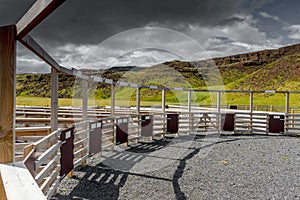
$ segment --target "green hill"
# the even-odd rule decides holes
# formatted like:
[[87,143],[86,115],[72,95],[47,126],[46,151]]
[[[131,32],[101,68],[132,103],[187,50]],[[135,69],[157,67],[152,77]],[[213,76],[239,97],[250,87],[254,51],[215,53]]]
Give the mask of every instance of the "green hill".
[[[172,61],[145,68],[137,67],[116,67],[106,70],[83,70],[84,73],[92,75],[100,75],[104,78],[112,79],[115,81],[124,81],[134,83],[141,85],[152,85],[175,88],[176,87],[206,89],[210,86],[217,86],[224,82],[225,89],[250,90],[261,90],[274,89],[283,91],[288,90],[300,90],[300,44],[273,50],[267,50],[218,58],[195,62]],[[50,74],[19,74],[17,77],[17,96],[27,96],[50,97]],[[59,98],[81,97],[81,92],[80,81],[73,76],[61,73],[59,75]],[[110,86],[106,84],[101,83],[94,85],[94,97],[102,99],[106,99],[110,97]],[[161,91],[148,89],[141,90],[142,99],[150,101],[159,101],[161,97]],[[135,90],[123,87],[118,87],[117,99],[126,99],[135,100]],[[178,94],[181,92],[168,91],[167,96],[168,100],[176,102],[180,96],[187,94]],[[199,102],[209,103],[210,99],[209,94],[202,94],[197,97]],[[230,99],[243,98],[235,96],[229,96]],[[217,80],[220,73],[222,80]],[[89,95],[93,95],[92,90]],[[214,68],[219,71],[212,70]]]

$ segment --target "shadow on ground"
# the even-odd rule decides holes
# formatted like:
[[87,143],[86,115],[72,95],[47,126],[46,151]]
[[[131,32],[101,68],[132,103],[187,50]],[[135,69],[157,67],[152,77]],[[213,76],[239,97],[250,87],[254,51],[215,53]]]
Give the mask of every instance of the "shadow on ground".
[[[150,176],[150,175],[126,172],[119,170],[113,169],[106,165],[100,163],[95,166],[90,166],[80,167],[75,170],[85,175],[80,178],[75,175],[72,179],[79,182],[68,195],[57,194],[54,198],[57,199],[102,199],[113,200],[119,198],[120,190],[125,184],[129,175],[161,180],[171,182],[175,193],[176,200],[183,200],[187,199],[186,195],[182,191],[178,180],[183,176],[187,161],[197,155],[200,151],[220,143],[238,141],[236,140],[259,139],[265,139],[273,136],[261,135],[249,135],[245,137],[245,135],[228,135],[219,135],[219,141],[207,143],[204,142],[206,136],[202,136],[196,135],[193,142],[206,143],[199,148],[189,148],[189,153],[180,159],[172,179]],[[140,143],[127,149],[125,152],[132,153],[148,153],[163,148],[171,142],[167,140],[155,140],[151,142]],[[274,136],[278,138],[278,135]]]

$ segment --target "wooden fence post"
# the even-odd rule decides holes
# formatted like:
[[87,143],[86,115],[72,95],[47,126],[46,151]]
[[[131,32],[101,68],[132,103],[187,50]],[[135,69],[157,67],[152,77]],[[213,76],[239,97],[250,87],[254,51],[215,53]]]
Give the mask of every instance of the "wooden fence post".
[[87,110],[88,104],[88,80],[84,80],[83,78],[82,83],[83,84],[82,91],[82,119],[83,121],[87,120],[88,116]]
[[288,117],[289,111],[289,102],[290,98],[289,96],[289,92],[287,92],[286,95],[285,110],[285,119],[284,123],[285,131],[284,129],[285,134],[288,134],[289,126],[288,124],[290,123],[289,116]]
[[53,132],[57,130],[58,128],[58,72],[56,68],[51,67],[51,123],[51,132]]
[[[252,133],[253,119],[253,92],[250,92],[250,102],[249,106],[250,114],[250,126],[249,124],[250,128],[249,126],[250,129],[250,133]],[[257,106],[256,109],[257,111]]]
[[13,25],[9,25],[11,26],[0,27],[0,103],[0,150],[1,154],[0,159],[0,163],[9,163],[14,161],[14,149],[15,133],[14,129],[15,109],[15,87],[16,65],[16,27]]
[[112,82],[111,89],[111,100],[110,104],[111,110],[111,116],[114,116],[115,112],[115,86]]
[[222,127],[221,126],[221,93],[219,90],[217,93],[217,123],[218,133],[220,133]]
[[188,113],[189,119],[189,132],[191,133],[193,130],[193,124],[192,109],[192,91],[188,91],[188,111],[189,115]]

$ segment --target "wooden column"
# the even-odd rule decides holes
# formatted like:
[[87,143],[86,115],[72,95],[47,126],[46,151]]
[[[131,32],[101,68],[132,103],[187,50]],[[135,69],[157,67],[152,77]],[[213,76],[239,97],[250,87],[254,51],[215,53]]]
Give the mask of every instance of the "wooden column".
[[88,101],[88,80],[84,80],[83,78],[82,83],[83,84],[82,91],[82,120],[87,120],[87,116],[88,117],[87,115]]
[[0,159],[0,163],[8,163],[14,161],[14,150],[15,132],[14,128],[15,114],[15,87],[16,65],[16,27],[13,25],[10,26],[0,27],[0,152],[1,154]]
[[188,91],[188,112],[191,112],[192,102],[192,91]]
[[140,113],[140,88],[138,87],[136,91],[136,106],[137,112],[136,110],[138,116]]
[[113,83],[111,86],[111,104],[110,102],[111,110],[111,115],[112,117],[115,113],[115,86]]
[[166,104],[166,91],[164,88],[162,91],[162,112],[165,112]]
[[166,106],[166,90],[164,89],[162,89],[162,114],[163,112],[162,116],[163,120],[160,122],[164,125],[162,127],[163,131],[162,138],[166,137],[165,136],[165,134],[167,130],[166,124],[167,126],[167,121]]
[[192,112],[192,91],[188,91],[188,111],[189,115],[188,113],[189,119],[189,130],[190,132],[193,131],[193,116],[191,112]]
[[250,133],[252,133],[253,119],[253,103],[254,105],[253,100],[253,92],[250,92],[250,100],[249,104],[250,116],[250,123],[249,127]]
[[289,112],[289,98],[290,100],[289,96],[289,92],[287,92],[286,95],[285,109],[285,113],[288,114]]
[[284,120],[285,124],[284,126],[285,128],[285,134],[288,134],[289,127],[288,123],[290,122],[288,114],[289,114],[289,101],[290,97],[289,96],[289,92],[287,92],[286,95],[285,111],[285,122]]
[[218,114],[217,118],[217,122],[218,132],[222,131],[221,130],[221,92],[217,92],[217,116]]
[[56,131],[58,128],[58,71],[54,68],[52,66],[51,71],[51,132]]

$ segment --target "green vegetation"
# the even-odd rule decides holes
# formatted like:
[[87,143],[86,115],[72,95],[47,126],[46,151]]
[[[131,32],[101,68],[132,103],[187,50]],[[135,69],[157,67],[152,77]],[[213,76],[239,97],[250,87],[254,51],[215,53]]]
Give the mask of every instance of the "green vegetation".
[[[164,87],[171,88],[218,89],[251,90],[266,90],[273,89],[281,91],[300,90],[300,62],[299,45],[295,45],[277,50],[270,50],[213,59],[208,61],[192,62],[173,61],[146,68],[135,68],[131,67],[121,68],[116,67],[106,70],[84,70],[84,74],[97,75],[117,81],[135,83],[139,85]],[[50,74],[21,74],[17,76],[17,105],[39,105],[41,106],[50,105]],[[72,105],[81,105],[81,81],[75,77],[67,74],[59,73],[59,104],[63,106]],[[102,83],[90,84],[89,96],[91,105],[105,106],[110,104],[110,85]],[[118,86],[116,90],[116,105],[125,106],[134,106],[136,98],[136,90],[132,88]],[[255,94],[254,99],[254,104],[258,106],[269,105],[283,107],[285,102],[285,98],[284,94]],[[162,94],[160,90],[152,89],[141,89],[141,95],[142,105],[150,105],[160,106]],[[230,93],[222,96],[222,104],[231,105],[249,105],[249,94]],[[172,90],[166,92],[167,103],[178,104],[187,104],[187,93],[182,91],[176,91]],[[216,94],[211,94],[207,92],[203,93],[193,93],[193,104],[205,104],[209,105],[216,102]],[[291,95],[290,104],[293,107],[299,107],[298,100],[300,95]],[[217,67],[218,72],[214,71],[212,67]],[[222,80],[218,79],[220,73]],[[223,87],[217,85],[221,85],[224,83]]]

